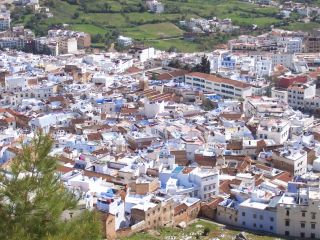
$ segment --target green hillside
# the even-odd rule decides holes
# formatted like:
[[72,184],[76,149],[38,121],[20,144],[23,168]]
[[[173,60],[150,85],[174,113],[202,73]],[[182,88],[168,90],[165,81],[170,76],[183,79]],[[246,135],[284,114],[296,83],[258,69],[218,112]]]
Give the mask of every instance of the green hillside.
[[[49,28],[63,24],[69,24],[69,29],[80,30],[92,34],[93,42],[102,45],[110,43],[120,34],[131,37],[147,45],[155,46],[162,49],[166,49],[174,47],[181,51],[210,50],[217,44],[222,43],[231,36],[208,36],[196,39],[194,42],[187,42],[180,37],[184,34],[184,30],[178,28],[178,22],[193,17],[202,17],[207,18],[215,16],[222,18],[231,18],[234,24],[246,28],[256,23],[262,30],[267,29],[272,25],[280,26],[289,24],[278,18],[277,19],[278,9],[274,7],[262,7],[241,1],[231,0],[162,0],[161,2],[165,4],[165,12],[161,14],[156,14],[148,12],[145,5],[145,1],[137,0],[45,0],[40,3],[50,8],[53,14],[53,18],[47,18],[43,15],[39,14],[33,15],[25,9],[16,9],[13,15],[15,24],[22,23],[35,31],[37,35],[44,35]],[[303,28],[303,24],[294,24],[291,29]]]

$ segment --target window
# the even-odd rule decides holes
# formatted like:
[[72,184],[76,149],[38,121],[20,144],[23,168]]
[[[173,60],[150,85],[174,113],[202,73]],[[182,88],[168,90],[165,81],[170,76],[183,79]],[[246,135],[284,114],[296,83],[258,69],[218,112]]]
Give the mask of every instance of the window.
[[314,239],[315,237],[315,233],[311,233],[310,236],[310,238]]
[[311,223],[311,229],[315,229],[316,225],[316,223]]
[[246,225],[245,221],[243,221],[242,224],[244,227]]
[[260,220],[263,220],[263,215],[260,215]]
[[302,212],[302,217],[305,217],[305,213],[307,212]]
[[290,224],[289,220],[285,220],[285,226],[289,226]]
[[272,217],[270,217],[270,221],[273,222],[274,220],[274,218]]
[[271,227],[268,229],[273,230],[273,226],[269,226]]
[[315,217],[316,213],[312,212],[311,214],[311,218],[314,219],[315,219]]
[[286,210],[286,216],[289,216],[289,210]]
[[304,238],[305,237],[305,233],[303,232],[301,232],[300,235],[301,238]]
[[256,214],[253,214],[253,218],[256,219]]
[[242,212],[242,216],[245,216],[245,212]]
[[255,224],[254,222],[253,227],[256,227],[256,223]]
[[289,231],[285,231],[285,235],[288,236],[290,235]]
[[305,228],[305,223],[303,221],[301,224],[301,228]]
[[263,225],[260,224],[260,228],[263,228]]

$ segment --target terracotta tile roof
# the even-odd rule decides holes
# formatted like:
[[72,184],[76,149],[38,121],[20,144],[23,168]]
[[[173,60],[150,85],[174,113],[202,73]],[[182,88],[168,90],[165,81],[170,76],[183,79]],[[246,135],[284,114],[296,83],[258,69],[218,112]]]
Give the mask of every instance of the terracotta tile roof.
[[219,117],[222,117],[226,119],[227,120],[238,120],[242,119],[242,113],[223,113],[219,115],[221,116]]
[[277,179],[278,180],[282,180],[280,181],[287,182],[292,181],[293,177],[289,172],[283,172],[273,178],[273,180]]
[[53,97],[49,97],[48,101],[51,102],[64,102],[65,100],[66,99],[62,96],[51,96]]
[[188,209],[188,206],[184,203],[182,204],[181,204],[175,207],[174,210],[174,214],[175,216],[180,214]]
[[233,142],[229,142],[227,145],[227,150],[241,150],[243,149],[243,145],[242,141],[231,141]]
[[92,152],[93,155],[97,155],[106,154],[110,151],[106,148],[101,148],[103,149],[99,149]]
[[88,141],[98,141],[102,140],[102,135],[99,133],[91,133],[87,135]]
[[14,117],[8,117],[4,119],[5,122],[9,123],[13,122],[16,122]]
[[141,72],[142,70],[136,67],[131,67],[127,69],[126,72],[128,74],[132,74]]
[[157,80],[162,80],[160,81],[164,80],[168,80],[168,81],[172,79],[173,78],[172,75],[171,75],[168,73],[163,73],[157,76]]
[[230,194],[231,194],[231,190],[230,185],[229,185],[231,181],[229,180],[224,180],[226,181],[222,181],[219,186],[219,191],[223,193]]
[[170,74],[171,75],[174,77],[184,76],[184,75],[188,73],[188,71],[182,69],[178,69],[178,70],[171,71]]
[[73,170],[73,168],[66,167],[61,165],[58,165],[57,169],[55,170],[62,173],[67,173]]
[[218,197],[214,196],[210,199],[210,201],[207,205],[211,207],[213,209],[217,208],[217,207],[219,204],[220,203],[224,200],[222,197]]
[[211,81],[217,83],[225,83],[233,86],[238,88],[242,88],[242,89],[251,87],[252,85],[242,82],[225,78],[220,77],[213,75],[202,73],[197,72],[193,72],[193,73],[186,74],[186,76],[196,77],[205,79],[209,81]]
[[240,186],[238,185],[240,185],[242,181],[238,179],[232,179],[229,184],[236,185]]
[[181,70],[176,70],[164,73],[161,74],[157,76],[157,80],[169,80],[167,81],[171,80],[176,77],[183,76],[188,73],[188,71],[180,69]]
[[73,165],[74,161],[73,160],[62,155],[59,156],[59,161],[66,163],[72,163]]
[[266,171],[271,171],[272,169],[273,168],[260,164],[256,164],[255,167]]
[[121,108],[121,113],[124,114],[130,114],[137,113],[139,109],[137,108]]

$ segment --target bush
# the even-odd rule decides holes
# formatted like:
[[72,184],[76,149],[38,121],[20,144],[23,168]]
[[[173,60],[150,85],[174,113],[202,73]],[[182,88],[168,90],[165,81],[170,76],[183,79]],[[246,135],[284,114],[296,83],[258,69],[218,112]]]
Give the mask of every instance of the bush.
[[204,236],[208,236],[208,235],[210,232],[210,228],[209,227],[205,227],[202,235]]

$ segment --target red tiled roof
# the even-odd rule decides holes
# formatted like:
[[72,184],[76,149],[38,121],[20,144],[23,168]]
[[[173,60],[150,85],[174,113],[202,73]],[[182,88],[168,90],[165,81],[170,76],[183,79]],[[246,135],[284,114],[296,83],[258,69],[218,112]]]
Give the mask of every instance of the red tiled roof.
[[273,168],[260,164],[256,164],[255,167],[266,171],[271,171],[272,169]]
[[222,181],[219,186],[219,191],[224,193],[229,194],[231,193],[231,189],[229,184],[230,184],[231,181],[229,180],[224,180],[226,181]]
[[188,208],[188,206],[184,203],[182,204],[181,204],[175,207],[174,210],[174,214],[175,216],[187,210]]
[[293,177],[289,172],[283,172],[281,173],[275,177],[274,176],[273,180],[275,179],[280,180],[284,182],[287,182],[292,181]]
[[220,197],[213,196],[210,200],[210,202],[208,204],[210,207],[214,209],[218,207],[216,206],[220,205],[218,204],[224,200],[224,199]]
[[131,74],[141,72],[142,70],[136,67],[131,67],[127,69],[126,72],[126,73]]
[[175,70],[170,72],[170,76],[171,75],[174,77],[183,76],[188,73],[188,71],[181,69],[177,70]]
[[67,173],[73,170],[73,168],[66,167],[61,165],[60,164],[57,168],[57,171],[63,173]]
[[171,75],[168,73],[163,73],[157,76],[157,80],[171,80],[172,79],[172,75]]
[[91,133],[87,135],[88,141],[98,141],[102,140],[102,135],[99,133]]

